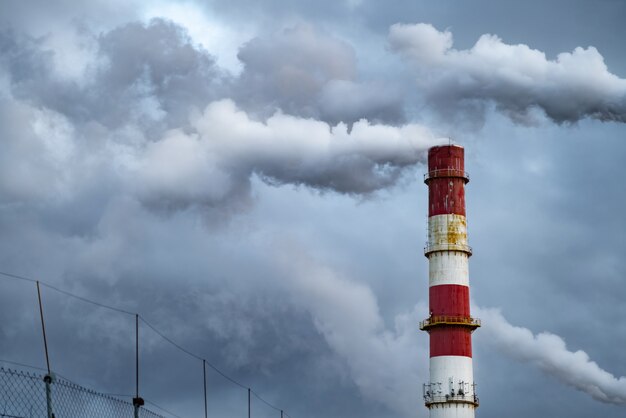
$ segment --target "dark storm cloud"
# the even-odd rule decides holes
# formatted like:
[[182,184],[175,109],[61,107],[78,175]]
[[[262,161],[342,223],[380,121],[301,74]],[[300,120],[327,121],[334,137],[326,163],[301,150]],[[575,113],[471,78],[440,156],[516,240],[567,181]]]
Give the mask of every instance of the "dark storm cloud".
[[[48,246],[55,248],[49,256],[69,268],[56,279],[50,269],[44,278],[82,295],[132,311],[138,308],[144,317],[191,351],[206,356],[240,380],[263,389],[286,386],[274,398],[292,414],[305,414],[306,405],[297,405],[288,394],[298,395],[297,400],[322,392],[329,400],[328,405],[316,407],[316,413],[338,409],[337,415],[351,414],[360,409],[349,401],[357,389],[379,405],[362,416],[378,416],[382,404],[384,416],[394,411],[407,415],[412,409],[413,382],[423,373],[414,351],[426,349],[417,340],[412,324],[417,320],[414,313],[398,315],[394,329],[385,327],[375,297],[369,288],[310,258],[294,242],[268,241],[264,233],[254,234],[234,228],[231,233],[246,235],[246,243],[198,228],[193,217],[179,216],[164,218],[152,214],[132,200],[108,204],[96,233],[89,237],[67,237],[49,232],[38,235],[34,253]],[[53,368],[72,378],[92,380],[107,390],[130,391],[132,317],[93,307],[43,288]],[[199,388],[200,364],[169,347],[165,342],[142,325],[142,387],[147,399],[179,399]],[[31,326],[24,326],[31,313],[27,303],[20,310],[10,304],[3,308],[3,317],[12,319],[1,329],[14,337],[3,341],[2,352],[14,360],[39,363],[39,350],[18,351],[22,343],[36,348],[39,335]],[[35,288],[11,289],[12,300],[24,302]],[[210,386],[213,393],[229,385],[213,374]],[[12,244],[21,248],[30,238],[17,238]],[[334,396],[323,393],[328,386],[334,387]],[[175,248],[171,246],[173,242],[188,243]],[[337,393],[349,395],[343,402]],[[94,358],[103,358],[96,364],[90,364]],[[232,271],[232,262],[240,267]]]
[[[438,139],[424,126],[404,122],[403,95],[409,89],[366,67],[375,48],[346,37],[345,28],[358,25],[365,7],[382,22],[401,2],[376,7],[373,2],[272,3],[215,3],[225,13],[263,22],[272,29],[251,39],[239,53],[244,68],[240,78],[217,67],[210,51],[200,48],[181,27],[164,20],[125,23],[103,29],[75,29],[78,45],[69,54],[49,37],[4,31],[1,40],[0,111],[0,261],[2,268],[49,281],[75,293],[141,313],[184,346],[207,357],[296,417],[401,417],[427,414],[419,396],[422,383],[427,381],[427,337],[416,330],[416,322],[427,314],[426,302],[425,260],[417,255],[426,209],[424,186],[389,189],[423,160],[423,150]],[[472,291],[481,306],[505,306],[501,315],[528,330],[517,329],[489,310],[475,312],[487,321],[475,335],[476,367],[482,416],[622,416],[623,409],[591,400],[565,385],[583,390],[602,401],[622,399],[623,354],[624,326],[614,318],[623,317],[623,220],[618,214],[624,204],[612,179],[625,151],[620,141],[612,141],[604,158],[594,145],[623,135],[623,125],[581,122],[577,152],[552,162],[572,133],[557,125],[538,131],[493,120],[488,110],[486,126],[467,147],[472,181],[468,189],[471,235],[476,252],[472,260]],[[112,392],[133,392],[132,319],[112,317],[45,291],[54,369],[82,383]],[[143,389],[146,397],[187,417],[201,412],[201,367],[142,327]],[[33,291],[2,288],[1,356],[28,363],[43,364]],[[470,47],[477,38],[468,25],[547,51],[541,34],[528,32],[531,21],[513,38],[509,32],[486,30],[484,16],[503,24],[491,9],[476,11],[455,3],[457,25],[457,46]],[[210,374],[210,409],[222,416],[245,414],[245,394]],[[448,27],[449,6],[413,2],[371,36],[382,41],[390,24],[437,8],[440,28]],[[539,155],[561,169],[542,177],[543,159],[525,161],[531,142]],[[284,24],[298,13],[324,25],[315,26]],[[365,195],[384,188],[383,199],[356,201],[342,195]],[[230,222],[203,222],[212,211],[231,214]],[[19,4],[2,16],[35,16]],[[488,49],[509,51],[512,46],[491,38]],[[276,415],[254,402],[253,416]],[[103,8],[76,4],[78,15]],[[52,11],[72,16],[72,5]],[[546,136],[552,139],[550,148],[537,147]],[[464,97],[448,101],[457,111]],[[590,43],[579,40],[556,51]],[[525,113],[512,104],[508,114]],[[389,74],[403,71],[389,63]],[[555,22],[535,9],[534,16]],[[586,32],[595,25],[576,25]],[[340,192],[319,194],[310,189]]]
[[560,53],[555,60],[547,59],[545,53],[522,44],[508,45],[495,35],[483,35],[470,50],[453,50],[452,32],[446,31],[440,32],[429,24],[396,24],[390,27],[389,40],[391,48],[407,57],[418,69],[418,82],[425,91],[428,100],[444,114],[470,110],[483,111],[485,102],[494,102],[497,109],[519,122],[525,122],[532,119],[531,111],[536,108],[543,110],[547,116],[557,123],[572,122],[588,117],[604,121],[626,122],[626,81],[609,72],[602,56],[594,47],[583,48],[579,47],[570,53]]
[[[614,261],[624,249],[622,235],[614,232],[623,229],[623,220],[608,214],[625,206],[623,194],[614,194],[616,184],[607,180],[624,154],[621,138],[622,125],[588,120],[567,128],[547,125],[540,128],[514,127],[500,116],[474,138],[483,146],[468,169],[473,176],[468,188],[468,208],[472,246],[476,250],[471,262],[472,292],[479,305],[501,307],[501,312],[515,328],[487,328],[500,322],[491,312],[475,314],[488,318],[483,329],[475,334],[476,362],[483,391],[493,397],[483,404],[490,415],[516,401],[520,393],[533,393],[534,405],[515,407],[516,416],[540,415],[549,416],[567,415],[585,417],[589,412],[616,417],[623,414],[623,407],[592,402],[591,396],[607,401],[611,394],[618,395],[613,401],[618,402],[623,393],[620,387],[626,374],[621,351],[626,333],[622,324],[610,325],[607,319],[624,314],[624,307],[617,300],[623,298],[624,265]],[[490,360],[494,353],[489,350],[497,350],[515,360],[510,365],[499,366]],[[552,334],[554,344],[548,344],[550,350],[540,350],[539,334]],[[567,407],[552,408],[548,401],[557,397],[568,398]],[[558,381],[588,393],[584,395],[562,385]],[[498,373],[495,367],[504,367],[508,372]],[[518,360],[528,364],[526,373]],[[543,373],[530,371],[535,367]]]
[[[221,73],[208,52],[195,47],[180,27],[157,18],[148,24],[130,23],[90,38],[89,59],[82,72],[64,74],[45,39],[4,34],[3,123],[3,175],[2,190],[3,230],[24,237],[21,243],[4,241],[3,265],[24,271],[20,261],[30,256],[12,250],[23,246],[47,254],[46,275],[52,282],[98,300],[101,293],[113,297],[116,306],[145,311],[176,339],[214,359],[241,379],[269,384],[263,375],[284,367],[284,385],[292,386],[293,373],[303,374],[314,387],[332,386],[332,393],[367,394],[370,414],[408,413],[412,408],[410,383],[417,379],[410,315],[399,316],[396,329],[385,328],[372,292],[291,248],[256,243],[247,249],[234,241],[228,257],[223,251],[227,238],[212,240],[210,231],[196,226],[198,211],[235,212],[250,201],[251,181],[257,177],[271,184],[293,184],[350,194],[367,194],[395,185],[402,173],[423,160],[425,148],[440,140],[424,127],[413,123],[397,127],[364,121],[351,109],[352,127],[319,120],[288,114],[287,104],[258,121],[229,98],[217,99],[250,85]],[[47,294],[54,366],[70,376],[83,375],[107,387],[126,387],[128,363],[119,353],[123,352],[127,322],[72,306]],[[351,93],[356,100],[345,102],[367,115],[377,97],[358,86],[353,53],[347,44],[311,31],[294,39],[304,48],[298,73],[305,80],[321,80],[320,99],[341,107],[340,94]],[[147,336],[146,363],[161,365],[162,371],[180,382],[175,390],[156,383],[145,388],[157,398],[182,403],[191,386],[181,373],[195,371],[182,360],[178,364],[158,347],[159,340]],[[34,346],[32,333],[19,333],[24,320],[18,316],[2,332],[21,336],[2,350],[24,361],[37,355],[15,349],[22,345]],[[294,64],[287,59],[279,67],[265,67],[254,54],[266,53],[267,43],[245,48],[245,54],[259,75],[271,80]],[[193,266],[183,284],[195,290],[183,293],[172,281],[190,261]],[[192,255],[165,248],[175,241],[192,245],[201,252]],[[250,267],[234,272],[226,266],[221,274],[218,257],[239,264],[243,258]],[[330,402],[326,409],[346,416],[349,402]],[[335,63],[324,68],[312,65],[326,54],[327,61]],[[205,260],[204,253],[216,253],[209,267],[196,261]],[[96,355],[108,359],[101,367],[89,364]],[[178,209],[164,217],[150,208]],[[17,218],[31,226],[12,230]],[[174,325],[189,312],[185,328]],[[296,46],[286,43],[284,53],[291,55]],[[268,257],[268,262],[253,262],[260,254]],[[72,341],[74,347],[63,349],[64,341]],[[405,359],[411,359],[410,374]],[[276,305],[277,294],[284,302]]]

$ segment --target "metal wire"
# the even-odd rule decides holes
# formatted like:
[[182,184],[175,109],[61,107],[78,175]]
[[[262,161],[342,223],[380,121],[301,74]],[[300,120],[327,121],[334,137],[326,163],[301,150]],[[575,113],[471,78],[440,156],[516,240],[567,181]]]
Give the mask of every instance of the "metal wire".
[[95,301],[72,293],[64,290],[52,285],[45,282],[14,274],[0,271],[0,276],[6,278],[10,278],[35,283],[39,283],[43,286],[65,295],[99,307],[107,309],[121,313],[134,316],[135,313],[119,308],[108,305],[101,303]]

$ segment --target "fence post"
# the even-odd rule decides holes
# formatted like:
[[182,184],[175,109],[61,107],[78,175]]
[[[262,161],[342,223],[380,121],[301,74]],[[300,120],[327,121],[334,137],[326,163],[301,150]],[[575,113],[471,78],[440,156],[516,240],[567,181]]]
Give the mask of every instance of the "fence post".
[[252,389],[248,388],[248,418],[251,418],[251,390]]
[[134,418],[139,418],[139,408],[145,404],[144,400],[139,395],[139,315],[135,313],[136,337],[135,353],[136,367],[136,397],[133,398]]
[[38,298],[38,302],[41,322],[43,339],[44,343],[44,347],[47,369],[48,375],[52,374],[51,373],[48,351],[47,339],[46,334],[44,317],[41,294],[39,281],[36,281],[36,285]]
[[47,418],[55,418],[52,407],[52,401],[51,386],[53,379],[50,367],[50,365],[46,333],[43,309],[41,295],[40,285],[39,281],[36,281],[36,285],[38,298],[38,302],[40,315],[45,354],[47,369],[47,373],[44,377],[46,396],[47,414]]
[[204,406],[205,418],[208,418],[207,403],[207,389],[206,370],[206,360],[203,359],[203,377],[204,397]]
[[47,418],[55,418],[52,407],[52,399],[51,386],[53,379],[51,375],[52,374],[46,374],[43,379],[45,383],[46,400],[47,410]]

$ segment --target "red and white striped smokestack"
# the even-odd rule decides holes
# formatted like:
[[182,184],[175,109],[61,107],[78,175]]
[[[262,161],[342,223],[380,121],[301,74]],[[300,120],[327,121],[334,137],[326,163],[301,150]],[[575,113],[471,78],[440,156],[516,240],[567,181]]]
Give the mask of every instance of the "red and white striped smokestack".
[[473,418],[478,404],[473,376],[471,334],[481,323],[470,316],[468,260],[472,252],[468,245],[465,203],[465,184],[470,180],[464,169],[464,148],[458,145],[447,145],[430,148],[428,155],[428,172],[424,178],[429,190],[429,235],[425,250],[425,254],[429,261],[429,297],[430,317],[420,324],[420,329],[428,331],[430,339],[430,382],[424,385],[424,399],[432,418]]

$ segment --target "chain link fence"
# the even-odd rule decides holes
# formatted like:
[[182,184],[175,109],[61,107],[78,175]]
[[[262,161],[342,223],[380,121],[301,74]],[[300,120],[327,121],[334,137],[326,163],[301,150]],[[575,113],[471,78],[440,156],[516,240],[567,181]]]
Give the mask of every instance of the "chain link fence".
[[[135,417],[134,407],[132,403],[113,396],[100,393],[83,387],[56,376],[48,385],[44,380],[44,376],[39,374],[0,367],[0,417],[21,418],[83,418],[87,417],[108,418],[131,418]],[[166,418],[163,416],[141,407],[138,412],[138,416],[142,418]]]

